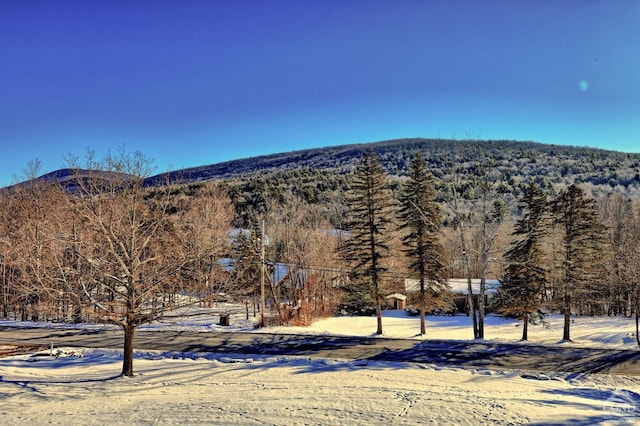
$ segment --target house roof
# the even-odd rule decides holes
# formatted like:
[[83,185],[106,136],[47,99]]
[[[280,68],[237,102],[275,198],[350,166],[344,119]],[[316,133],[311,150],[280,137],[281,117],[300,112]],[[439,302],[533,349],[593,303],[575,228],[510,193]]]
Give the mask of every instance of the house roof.
[[404,295],[399,293],[394,293],[384,297],[387,299],[392,299],[405,300],[408,298]]
[[[466,295],[468,294],[468,284],[466,278],[453,278],[447,280],[447,284],[452,293]],[[420,286],[418,279],[405,279],[405,293],[415,293],[419,292]],[[486,294],[495,294],[500,284],[499,280],[495,279],[485,279]],[[472,294],[479,294],[480,284],[481,279],[471,279],[472,287]]]

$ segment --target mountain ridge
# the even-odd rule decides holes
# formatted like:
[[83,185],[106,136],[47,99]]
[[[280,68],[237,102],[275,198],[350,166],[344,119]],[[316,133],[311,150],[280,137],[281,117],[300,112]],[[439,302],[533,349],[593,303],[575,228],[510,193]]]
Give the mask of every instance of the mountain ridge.
[[[294,185],[293,176],[303,170],[307,171],[306,181],[313,179],[309,170],[335,176],[343,176],[353,170],[359,162],[364,151],[373,150],[390,177],[404,177],[414,153],[420,152],[436,179],[443,179],[449,174],[482,164],[498,170],[510,187],[522,186],[532,178],[543,186],[551,187],[557,184],[579,182],[593,185],[592,192],[621,192],[635,199],[640,199],[640,154],[630,153],[586,147],[557,145],[528,141],[500,140],[461,140],[414,138],[405,138],[366,143],[358,143],[305,149],[250,157],[159,173],[145,179],[145,185],[150,186],[183,183],[187,184],[218,180],[227,181],[245,181],[252,178],[273,179]],[[43,180],[70,180],[73,170],[67,168],[48,173],[37,178]],[[326,180],[332,177],[322,176]]]
[[[323,169],[348,169],[360,159],[362,151],[370,150],[383,155],[402,150],[412,153],[420,150],[429,162],[429,154],[444,155],[447,151],[477,149],[489,151],[500,149],[537,151],[549,154],[603,156],[610,157],[631,156],[640,162],[640,154],[622,152],[597,148],[563,145],[548,144],[530,141],[498,140],[462,140],[411,138],[402,138],[375,142],[340,145],[306,149],[262,155],[192,167],[161,173],[150,177],[151,182],[169,179],[169,181],[181,180],[187,182],[232,178],[251,173],[309,167]],[[388,172],[394,171],[386,167]],[[384,163],[384,158],[380,160]]]

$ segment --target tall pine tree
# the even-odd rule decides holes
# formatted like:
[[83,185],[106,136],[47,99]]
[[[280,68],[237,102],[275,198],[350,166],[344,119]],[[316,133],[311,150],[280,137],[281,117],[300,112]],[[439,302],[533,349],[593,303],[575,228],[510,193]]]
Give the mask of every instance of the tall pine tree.
[[409,269],[419,280],[420,287],[419,291],[420,333],[425,335],[425,310],[427,306],[428,299],[441,299],[447,287],[445,273],[444,249],[440,241],[438,233],[441,226],[441,216],[435,201],[436,196],[434,188],[433,176],[425,165],[421,155],[416,153],[409,168],[409,179],[405,185],[400,212],[401,228],[407,231],[403,238],[406,254],[409,259]]
[[343,246],[344,253],[346,260],[350,262],[352,280],[363,286],[367,286],[375,306],[377,318],[377,334],[382,334],[382,273],[386,271],[384,260],[388,252],[389,233],[392,229],[393,219],[394,199],[387,185],[386,174],[372,150],[363,154],[361,162],[352,176],[350,191],[347,195],[348,209],[348,237]]
[[599,253],[599,246],[603,244],[605,227],[599,222],[598,214],[594,200],[586,197],[584,191],[574,183],[565,190],[560,193],[554,204],[555,223],[562,229],[562,246],[563,252],[561,261],[563,267],[562,310],[564,318],[563,340],[570,341],[570,318],[572,306],[572,299],[577,293],[594,279],[594,271],[597,264]]
[[521,203],[523,214],[522,218],[518,221],[512,234],[513,239],[504,257],[507,264],[499,292],[499,309],[503,314],[514,317],[523,321],[523,327],[522,340],[528,340],[528,324],[533,315],[539,312],[542,301],[542,295],[547,279],[547,272],[545,268],[546,254],[543,245],[549,222],[547,198],[543,191],[532,181],[525,193]]

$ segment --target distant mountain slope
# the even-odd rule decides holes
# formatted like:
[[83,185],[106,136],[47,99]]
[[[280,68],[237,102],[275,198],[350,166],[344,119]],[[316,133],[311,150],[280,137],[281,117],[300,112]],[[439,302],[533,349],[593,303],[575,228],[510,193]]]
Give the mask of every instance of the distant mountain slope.
[[[38,177],[35,181],[46,182],[56,182],[70,191],[76,190],[80,181],[85,181],[90,178],[94,180],[101,177],[107,178],[109,175],[114,176],[118,176],[122,179],[127,179],[129,175],[121,173],[111,172],[107,173],[103,172],[96,173],[90,170],[74,168],[63,168]],[[27,187],[31,181],[24,181],[1,189],[9,190]]]
[[[558,184],[578,182],[591,185],[591,192],[595,194],[615,191],[640,200],[640,154],[625,153],[589,148],[543,144],[534,142],[425,139],[414,138],[319,148],[272,154],[183,169],[156,175],[147,179],[146,184],[150,186],[163,185],[167,183],[191,183],[215,180],[224,180],[243,187],[238,191],[246,193],[259,186],[273,188],[284,185],[295,191],[299,191],[301,186],[313,197],[326,188],[339,189],[344,188],[344,175],[351,171],[360,160],[363,151],[373,150],[392,179],[405,176],[411,159],[416,152],[420,152],[437,179],[445,179],[449,174],[474,168],[479,164],[500,172],[504,181],[504,190],[516,196],[531,178],[549,189]],[[52,179],[67,180],[71,179],[72,170],[62,169],[40,177],[46,180]],[[322,181],[321,185],[313,182],[318,176]],[[257,187],[254,180],[259,178],[261,182]]]
[[408,165],[415,152],[421,152],[435,176],[440,178],[458,166],[476,161],[497,169],[513,182],[518,182],[528,178],[545,179],[550,183],[571,182],[575,181],[607,186],[628,188],[640,185],[640,154],[633,154],[589,148],[553,145],[530,142],[506,141],[462,141],[416,138],[320,148],[268,155],[179,170],[151,177],[149,183],[157,184],[166,180],[190,182],[235,178],[246,176],[270,174],[304,168],[327,170],[342,174],[352,170],[364,150],[373,150],[390,175],[401,176],[406,175]]
[[377,144],[362,144],[310,149],[259,156],[190,168],[181,169],[149,178],[155,181],[162,181],[168,178],[172,181],[180,180],[189,182],[231,178],[252,174],[259,174],[265,172],[281,171],[308,167],[322,169],[343,169],[352,165],[355,159],[359,159],[363,150],[370,149]]

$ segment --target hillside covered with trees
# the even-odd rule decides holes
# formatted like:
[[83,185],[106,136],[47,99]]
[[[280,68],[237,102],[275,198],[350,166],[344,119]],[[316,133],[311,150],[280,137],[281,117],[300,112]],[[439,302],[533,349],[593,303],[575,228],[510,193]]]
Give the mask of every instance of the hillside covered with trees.
[[363,151],[373,151],[386,171],[391,176],[407,176],[411,160],[415,153],[420,153],[436,177],[440,178],[454,169],[456,165],[476,161],[480,153],[486,165],[494,167],[516,184],[534,177],[550,185],[557,183],[590,183],[596,186],[607,185],[620,191],[640,184],[640,154],[624,153],[591,148],[543,144],[534,142],[430,139],[414,138],[311,149],[268,155],[179,170],[155,176],[152,180],[163,181],[168,176],[173,180],[197,181],[234,178],[279,173],[302,169],[329,170],[335,174],[350,173],[359,161]]
[[[402,293],[421,313],[450,312],[454,305],[446,279],[480,280],[480,294],[466,296],[465,311],[473,317],[473,338],[484,338],[484,317],[490,309],[528,322],[540,320],[548,312],[565,313],[564,339],[570,340],[571,315],[616,315],[640,317],[640,155],[527,143],[424,140],[404,140],[295,152],[152,176],[153,164],[140,153],[119,152],[98,160],[89,156],[85,164],[70,164],[68,168],[0,191],[0,314],[3,318],[71,322],[97,321],[119,324],[125,331],[123,374],[132,375],[132,342],[136,326],[160,317],[164,311],[189,303],[213,304],[221,298],[244,304],[247,316],[261,314],[260,324],[309,324],[316,318],[343,312],[378,314],[378,333],[383,333],[380,311],[388,305],[387,295]],[[487,280],[500,279],[503,287],[489,304]],[[421,284],[418,293],[406,290],[405,279],[417,279]]]
[[250,158],[163,173],[147,180],[150,185],[163,184],[167,181],[192,183],[222,179],[231,188],[232,196],[241,211],[248,206],[259,209],[272,200],[281,201],[289,192],[301,197],[307,202],[325,204],[331,201],[335,190],[344,191],[347,187],[347,175],[355,170],[363,151],[373,151],[388,176],[392,190],[397,191],[409,172],[409,166],[414,155],[419,152],[434,177],[436,187],[441,193],[448,182],[460,175],[460,171],[483,167],[500,176],[499,191],[506,196],[507,204],[514,206],[531,180],[550,193],[555,193],[557,188],[579,183],[591,196],[601,196],[615,192],[634,200],[640,200],[640,154],[615,152],[591,148],[551,145],[532,142],[429,139],[417,138],[311,149]]
[[544,176],[552,182],[571,176],[579,182],[590,182],[596,185],[605,184],[627,186],[640,182],[640,154],[623,153],[590,148],[544,144],[535,142],[431,139],[414,138],[310,149],[248,158],[169,172],[172,179],[181,178],[189,181],[232,178],[250,174],[263,174],[303,168],[328,169],[338,173],[349,173],[360,159],[362,151],[373,151],[386,171],[391,175],[404,176],[408,173],[409,165],[414,154],[420,152],[431,169],[450,170],[453,164],[475,160],[479,151],[483,152],[487,160],[503,172],[509,171],[513,176],[530,177]]

